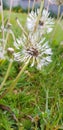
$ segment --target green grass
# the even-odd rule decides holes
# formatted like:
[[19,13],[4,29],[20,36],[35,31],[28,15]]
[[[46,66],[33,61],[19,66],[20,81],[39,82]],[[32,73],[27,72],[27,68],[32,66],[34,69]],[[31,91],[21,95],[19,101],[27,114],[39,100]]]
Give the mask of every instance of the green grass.
[[[4,104],[4,108],[8,106],[11,110],[11,113],[9,110],[0,108],[0,130],[60,130],[62,129],[63,130],[63,45],[60,45],[61,41],[63,41],[63,32],[62,27],[58,24],[56,20],[55,19],[56,25],[53,32],[48,36],[46,36],[50,43],[49,43],[52,49],[53,54],[52,57],[52,61],[47,67],[43,67],[41,71],[39,71],[35,68],[30,68],[32,67],[28,66],[27,70],[23,73],[19,80],[19,81],[16,86],[12,93],[8,94],[2,99],[0,99],[0,104]],[[24,26],[26,18],[26,14],[22,14],[14,13],[12,12],[11,18],[12,28],[17,38],[21,35],[21,31],[16,22],[16,16],[18,17],[23,26]],[[0,93],[0,96],[4,90],[10,85],[17,74],[20,70],[21,64],[14,62],[12,68],[11,68],[9,76],[5,84],[3,89]],[[7,70],[9,62],[7,61],[0,61],[0,83],[2,82],[5,74]],[[5,22],[8,16],[8,12],[6,11],[4,12],[5,16]],[[12,44],[12,38],[8,41],[11,47]],[[61,21],[61,25],[63,25],[63,21]],[[14,116],[13,118],[12,111],[15,117],[16,115],[15,119]],[[15,120],[16,117],[18,121]],[[10,87],[9,90],[10,92]],[[1,25],[1,21],[0,23]]]

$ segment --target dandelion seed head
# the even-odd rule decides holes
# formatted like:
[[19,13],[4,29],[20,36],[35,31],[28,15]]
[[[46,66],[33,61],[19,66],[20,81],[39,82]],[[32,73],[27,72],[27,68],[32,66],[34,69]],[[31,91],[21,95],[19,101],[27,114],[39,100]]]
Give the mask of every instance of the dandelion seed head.
[[27,48],[27,50],[26,50],[29,55],[32,56],[37,57],[38,55],[38,50],[36,48],[30,47],[32,48]]
[[[25,63],[30,57],[31,59],[31,63],[30,61],[31,66],[30,64],[31,67],[36,66],[37,69],[41,70],[42,66],[47,65],[52,61],[51,59],[52,51],[48,44],[48,42],[45,42],[45,38],[39,39],[40,38],[36,38],[39,40],[34,39],[35,35],[35,33],[32,37],[32,35],[29,35],[30,42],[29,40],[28,42],[26,37],[24,40],[24,36],[22,39],[20,38],[21,41],[20,42],[20,44],[18,43],[17,44],[18,48],[18,52],[16,53],[14,53],[14,60],[18,61],[19,62],[24,62]],[[22,40],[24,41],[22,44]],[[21,43],[21,48],[20,45]],[[17,41],[19,41],[18,39]],[[20,49],[19,48],[20,46]]]
[[[41,34],[50,33],[53,29],[54,25],[54,21],[50,16],[49,18],[50,13],[48,11],[44,9],[39,20],[39,22],[36,30],[37,32],[37,30],[41,32]],[[37,20],[39,13],[39,11],[35,11],[37,12],[31,12],[27,18],[27,20],[26,24],[29,31],[33,32],[34,29],[36,25]]]

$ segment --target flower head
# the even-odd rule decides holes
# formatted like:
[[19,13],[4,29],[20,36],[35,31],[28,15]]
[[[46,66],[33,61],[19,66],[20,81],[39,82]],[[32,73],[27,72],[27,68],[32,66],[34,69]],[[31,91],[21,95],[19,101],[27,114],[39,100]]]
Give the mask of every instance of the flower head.
[[14,53],[14,57],[16,61],[23,62],[25,63],[30,57],[31,61],[31,63],[30,61],[31,67],[35,65],[36,65],[36,68],[41,70],[42,66],[47,65],[51,62],[51,57],[52,53],[51,49],[48,44],[48,42],[45,42],[45,38],[39,39],[37,40],[35,37],[35,35],[29,35],[29,36],[28,40],[27,38],[24,34],[23,37],[18,40],[16,40],[18,41],[13,44],[17,47],[18,51],[17,53]]
[[[50,33],[53,29],[54,22],[52,18],[48,16],[50,15],[47,10],[44,9],[41,15],[37,28],[37,30],[41,32],[41,34],[48,33]],[[26,22],[27,26],[27,27],[29,31],[33,32],[36,25],[37,19],[39,14],[39,10],[35,11],[36,12],[32,11],[31,12],[27,18],[27,24]]]
[[5,49],[3,47],[1,43],[0,48],[0,58],[1,60],[5,59],[6,61],[6,59],[10,61],[14,60],[13,59],[14,51],[14,49],[10,47]]

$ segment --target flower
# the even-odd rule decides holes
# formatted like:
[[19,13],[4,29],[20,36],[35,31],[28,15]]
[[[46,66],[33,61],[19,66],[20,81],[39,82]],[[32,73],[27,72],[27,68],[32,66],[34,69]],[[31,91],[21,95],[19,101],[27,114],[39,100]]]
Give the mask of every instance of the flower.
[[7,49],[7,51],[8,53],[13,54],[14,53],[14,49],[10,47]]
[[[41,34],[48,33],[50,33],[53,29],[54,22],[52,18],[48,16],[50,15],[47,10],[44,9],[39,20],[39,22],[37,28],[40,33],[41,31]],[[33,12],[35,11],[31,11],[31,14],[30,12],[28,18],[27,16],[27,20],[26,24],[29,31],[33,32],[36,25],[38,16],[39,15],[39,11],[37,8],[37,11]]]
[[14,53],[14,59],[19,62],[25,62],[23,63],[28,62],[26,61],[30,58],[31,59],[30,63],[32,68],[35,64],[36,66],[36,68],[40,70],[41,70],[42,66],[47,65],[51,62],[51,57],[52,53],[51,49],[48,44],[48,40],[47,42],[45,42],[45,38],[39,38],[41,39],[38,38],[36,39],[35,35],[31,35],[31,33],[28,38],[23,34],[22,38],[16,40],[16,43],[15,41],[14,46],[17,48],[18,52],[16,53]]
[[[15,42],[15,37],[13,32],[10,28],[11,24],[9,23],[7,23],[5,27],[3,26],[1,26],[0,31],[1,34],[3,31],[3,37],[1,38],[0,39],[0,59],[3,59],[1,60],[6,59],[10,61],[14,60],[13,59],[13,57],[14,49],[10,47],[6,48],[8,47],[6,47],[8,38],[8,34],[11,34],[12,37]],[[6,37],[4,37],[4,36],[5,36]]]
[[0,58],[1,60],[5,59],[6,61],[6,59],[10,61],[13,61],[14,49],[10,47],[5,49],[3,47],[1,43],[0,46]]

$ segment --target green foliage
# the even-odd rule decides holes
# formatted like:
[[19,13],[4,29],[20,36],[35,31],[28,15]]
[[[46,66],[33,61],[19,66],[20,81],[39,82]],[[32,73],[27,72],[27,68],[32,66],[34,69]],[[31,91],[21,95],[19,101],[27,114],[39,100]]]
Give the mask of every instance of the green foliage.
[[[17,13],[28,13],[28,8],[25,8],[25,9],[20,6],[15,6],[17,7],[13,7],[12,10],[13,11]],[[31,12],[31,7],[30,10]],[[36,8],[37,8],[37,7],[36,6]]]
[[16,6],[17,7],[13,7],[12,11],[13,9],[14,12],[21,13],[23,12],[23,8],[20,6]]
[[[41,68],[43,69],[39,72],[36,68],[31,68],[28,66],[27,70],[22,75],[19,80],[19,81],[16,86],[12,93],[8,94],[2,99],[0,97],[0,104],[4,104],[4,105],[9,107],[16,117],[17,119],[17,123],[10,112],[6,110],[2,110],[1,106],[0,109],[0,130],[55,130],[63,130],[63,44],[59,44],[63,41],[63,28],[62,30],[63,21],[60,22],[60,25],[56,19],[56,25],[53,31],[54,32],[47,36],[46,36],[49,40],[50,43],[49,43],[52,48],[53,55],[52,56],[52,61],[47,67]],[[15,13],[12,12],[11,18],[12,28],[17,38],[21,35],[21,31],[17,24],[15,20],[15,19],[17,15],[19,19],[23,26],[24,26],[26,17],[26,15],[25,13],[21,14]],[[22,66],[22,64],[17,64],[19,63],[14,62],[12,68],[11,68],[9,76],[4,86],[4,87],[0,93],[0,95],[2,94],[4,90],[8,87],[10,92],[9,84],[10,85],[13,81],[13,80],[16,76],[20,70]],[[2,82],[8,67],[9,63],[8,61],[0,61],[0,83]],[[5,21],[8,16],[8,12],[6,11],[4,12],[5,16]],[[10,45],[12,44],[12,40],[11,37],[9,41],[8,41]]]

